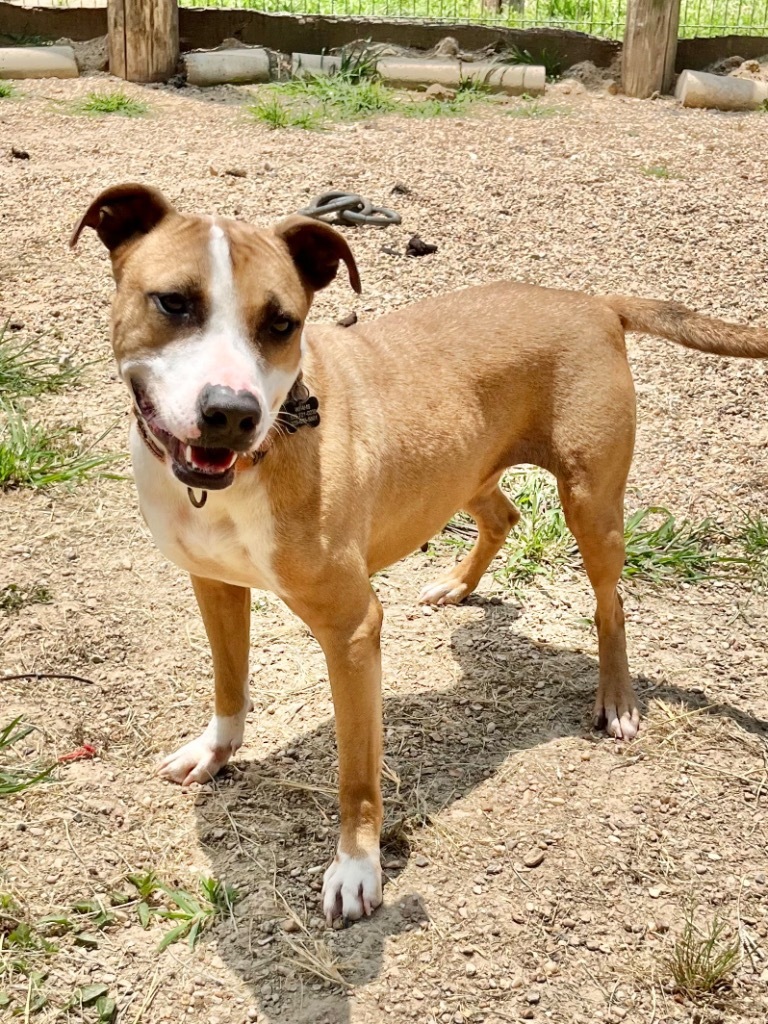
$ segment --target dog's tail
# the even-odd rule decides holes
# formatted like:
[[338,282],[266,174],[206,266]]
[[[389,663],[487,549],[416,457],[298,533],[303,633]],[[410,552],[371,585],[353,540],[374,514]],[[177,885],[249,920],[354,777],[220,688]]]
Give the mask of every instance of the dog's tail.
[[605,301],[617,314],[626,330],[659,336],[689,348],[716,355],[747,358],[768,358],[768,329],[761,327],[750,327],[703,316],[678,303],[619,296],[606,296]]

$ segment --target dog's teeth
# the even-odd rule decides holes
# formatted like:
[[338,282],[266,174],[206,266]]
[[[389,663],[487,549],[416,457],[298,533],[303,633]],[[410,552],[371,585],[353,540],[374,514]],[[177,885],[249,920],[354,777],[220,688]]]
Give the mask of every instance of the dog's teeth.
[[194,465],[193,458],[193,453],[191,445],[187,445],[185,449],[185,458],[188,464]]
[[230,468],[233,466],[237,459],[237,453],[232,451],[230,459],[226,468]]

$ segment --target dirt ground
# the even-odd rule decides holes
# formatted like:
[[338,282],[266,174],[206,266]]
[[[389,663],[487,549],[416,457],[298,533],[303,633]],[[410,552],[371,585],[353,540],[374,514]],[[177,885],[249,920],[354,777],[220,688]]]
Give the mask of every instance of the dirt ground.
[[[581,570],[565,570],[512,594],[488,576],[467,606],[426,614],[414,604],[419,589],[457,556],[443,539],[375,580],[385,608],[386,817],[385,904],[372,919],[345,930],[327,930],[318,915],[322,871],[332,855],[337,824],[332,709],[323,659],[308,631],[271,596],[254,594],[252,679],[255,704],[242,750],[219,783],[185,793],[152,774],[159,755],[202,730],[213,696],[209,654],[187,578],[158,554],[139,516],[132,482],[101,480],[74,487],[0,493],[1,585],[46,586],[53,602],[0,614],[1,673],[68,673],[88,679],[0,680],[0,725],[18,714],[37,727],[22,748],[49,760],[88,741],[99,757],[61,765],[54,779],[0,805],[0,891],[14,895],[29,920],[126,888],[126,873],[147,870],[190,891],[208,874],[237,887],[243,899],[190,950],[183,941],[157,952],[166,924],[143,929],[130,905],[89,949],[64,934],[45,960],[47,1004],[33,1020],[80,1020],[65,1004],[76,986],[105,984],[118,1003],[119,1021],[306,1024],[499,1024],[521,1020],[564,1023],[764,1022],[768,1013],[768,878],[766,795],[768,614],[763,593],[734,583],[625,589],[630,659],[645,714],[641,737],[624,748],[590,731],[589,715],[596,679],[596,644],[589,587]],[[673,104],[554,89],[537,117],[511,116],[521,103],[481,105],[464,118],[412,121],[393,116],[318,132],[272,132],[244,116],[236,90],[126,89],[152,107],[145,119],[75,117],[69,107],[94,81],[25,83],[20,96],[0,104],[0,320],[11,317],[19,336],[86,366],[82,387],[31,402],[29,414],[49,425],[80,423],[88,439],[115,425],[99,449],[125,450],[128,402],[108,355],[109,264],[93,235],[70,254],[68,232],[90,198],[110,184],[133,179],[159,186],[180,208],[271,222],[329,188],[350,188],[402,212],[403,225],[384,232],[346,229],[361,269],[365,293],[358,299],[339,282],[318,299],[315,318],[371,317],[419,297],[508,276],[554,286],[675,298],[710,314],[768,325],[768,116],[682,111]],[[640,427],[628,506],[664,504],[677,514],[727,521],[741,510],[764,514],[768,469],[765,365],[699,356],[651,338],[628,342],[638,391]],[[702,925],[719,915],[742,951],[733,986],[696,1004],[673,993],[667,961],[692,903]],[[402,247],[413,232],[439,247],[436,255],[410,260],[385,254],[380,246]],[[11,146],[29,151],[29,161],[11,158]],[[246,178],[210,173],[243,168]]]

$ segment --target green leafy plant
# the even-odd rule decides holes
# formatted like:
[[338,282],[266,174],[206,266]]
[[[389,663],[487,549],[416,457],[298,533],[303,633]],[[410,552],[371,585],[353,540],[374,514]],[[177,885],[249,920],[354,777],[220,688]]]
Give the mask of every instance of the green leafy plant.
[[121,90],[113,91],[92,91],[88,93],[83,101],[77,105],[76,109],[78,113],[94,115],[104,115],[113,114],[128,117],[139,117],[148,113],[148,105],[129,96]]
[[196,897],[185,890],[163,887],[163,891],[174,906],[170,909],[158,908],[154,912],[157,917],[178,923],[166,933],[158,948],[161,951],[176,941],[186,938],[190,947],[194,947],[201,933],[217,919],[229,914],[240,897],[235,888],[221,883],[213,878],[206,878],[200,880],[200,896]]
[[0,797],[8,796],[28,789],[36,784],[48,780],[56,765],[50,765],[44,768],[11,762],[9,758],[10,749],[13,745],[18,743],[33,731],[33,727],[23,724],[20,715],[0,730]]
[[14,95],[15,91],[13,87],[9,82],[5,81],[0,81],[0,99],[9,98]]
[[[209,877],[200,879],[198,895],[183,889],[170,887],[159,880],[152,871],[141,874],[130,874],[127,879],[136,889],[140,899],[137,911],[142,926],[147,929],[153,919],[177,922],[165,935],[158,946],[159,952],[176,942],[186,938],[191,949],[195,945],[202,932],[219,918],[228,915],[241,897],[236,888]],[[166,899],[166,904],[161,904],[160,899]]]
[[117,1015],[117,1007],[114,999],[109,996],[108,986],[102,983],[95,983],[76,989],[67,1005],[67,1009],[74,1009],[82,1012],[86,1008],[92,1007],[96,1010],[98,1024],[112,1024]]

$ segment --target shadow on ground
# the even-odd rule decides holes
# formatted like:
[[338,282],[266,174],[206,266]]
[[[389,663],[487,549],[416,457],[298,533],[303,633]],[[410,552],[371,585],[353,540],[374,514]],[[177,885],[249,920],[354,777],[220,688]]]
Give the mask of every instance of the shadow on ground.
[[[261,761],[235,763],[221,782],[200,792],[196,820],[201,842],[211,860],[214,875],[251,894],[237,931],[229,925],[219,928],[217,950],[229,967],[246,981],[263,1015],[274,1024],[346,1024],[350,1019],[348,997],[343,988],[316,987],[291,977],[291,966],[331,951],[353,966],[346,978],[358,989],[379,975],[388,938],[417,927],[428,915],[418,893],[388,902],[370,919],[340,933],[321,932],[317,921],[322,871],[333,855],[337,825],[335,792],[336,753],[331,719],[278,753]],[[430,819],[488,779],[516,752],[538,747],[565,736],[593,736],[588,718],[597,681],[597,661],[587,655],[535,641],[514,631],[516,605],[471,599],[484,610],[483,619],[461,625],[452,636],[452,653],[463,671],[457,683],[449,689],[391,696],[385,700],[385,825],[382,844],[386,878],[395,877],[409,859],[410,841]],[[768,724],[730,706],[714,705],[705,696],[639,677],[634,680],[643,706],[652,697],[731,717],[742,729],[768,737]],[[279,924],[289,915],[288,906],[309,929],[286,935]]]

